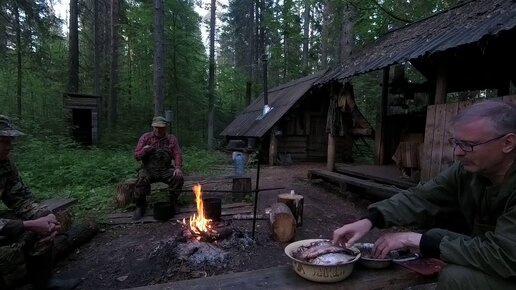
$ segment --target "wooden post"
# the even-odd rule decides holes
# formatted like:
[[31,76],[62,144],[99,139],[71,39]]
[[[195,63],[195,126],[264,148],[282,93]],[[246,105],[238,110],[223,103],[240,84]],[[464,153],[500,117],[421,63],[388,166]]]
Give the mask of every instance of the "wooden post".
[[384,141],[385,133],[385,123],[387,112],[388,91],[389,75],[389,67],[383,69],[382,90],[382,94],[377,113],[376,118],[375,143],[375,164],[379,165],[383,165],[385,162],[385,139]]
[[332,171],[334,170],[335,162],[336,146],[335,137],[330,134],[332,133],[328,133],[328,138],[327,157],[327,163],[326,167],[328,171]]
[[296,194],[292,191],[291,193],[287,193],[279,194],[277,200],[279,202],[283,203],[287,205],[291,211],[296,221],[296,225],[299,227],[302,226],[303,218],[304,197],[301,195]]
[[271,205],[271,209],[270,216],[269,220],[272,232],[272,236],[275,241],[283,242],[287,242],[293,239],[295,235],[296,231],[296,222],[294,217],[292,213],[286,204],[282,203],[275,203]]
[[274,130],[271,130],[270,138],[269,151],[269,165],[272,166],[274,165],[276,159],[277,153],[277,140],[276,135]]
[[440,64],[439,67],[438,72],[436,78],[436,83],[435,100],[435,104],[444,104],[446,103],[447,95],[447,88],[446,69],[445,71],[444,65]]
[[242,201],[244,198],[247,192],[251,193],[251,178],[249,177],[239,177],[237,178],[233,178],[232,193],[232,197],[233,201]]

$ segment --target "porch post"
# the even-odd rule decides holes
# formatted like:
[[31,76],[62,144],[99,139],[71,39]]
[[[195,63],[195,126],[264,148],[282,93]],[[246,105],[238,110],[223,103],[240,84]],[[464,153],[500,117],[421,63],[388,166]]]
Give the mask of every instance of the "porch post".
[[327,157],[327,164],[326,168],[328,171],[332,171],[334,170],[335,160],[336,149],[335,148],[335,137],[330,133],[328,133],[328,138]]
[[382,90],[382,94],[381,99],[379,103],[379,107],[377,111],[376,119],[375,142],[375,164],[379,165],[383,165],[385,161],[385,156],[384,158],[385,150],[385,139],[384,141],[385,133],[385,122],[387,111],[388,94],[389,76],[389,71],[390,67],[383,68]]
[[277,140],[274,128],[271,132],[269,147],[269,165],[272,166],[274,165],[277,154]]

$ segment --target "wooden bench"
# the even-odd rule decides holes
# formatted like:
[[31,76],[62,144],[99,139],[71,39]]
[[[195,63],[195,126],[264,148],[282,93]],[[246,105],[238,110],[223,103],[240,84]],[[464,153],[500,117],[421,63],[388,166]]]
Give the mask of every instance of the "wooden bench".
[[397,265],[385,269],[375,270],[356,266],[352,274],[344,280],[336,283],[318,283],[307,280],[297,275],[290,264],[282,266],[244,272],[233,273],[229,274],[196,279],[179,281],[168,283],[152,285],[134,288],[131,290],[152,290],[185,289],[207,290],[216,289],[312,289],[316,290],[333,289],[350,289],[354,290],[385,289],[402,289],[411,286],[423,284],[432,282],[436,280],[436,276],[423,276]]
[[312,179],[321,178],[330,182],[335,183],[341,186],[345,191],[350,186],[356,188],[362,188],[367,193],[378,199],[385,199],[390,197],[403,190],[395,186],[382,184],[371,180],[358,178],[337,173],[326,170],[318,169],[313,169],[308,171],[308,179]]

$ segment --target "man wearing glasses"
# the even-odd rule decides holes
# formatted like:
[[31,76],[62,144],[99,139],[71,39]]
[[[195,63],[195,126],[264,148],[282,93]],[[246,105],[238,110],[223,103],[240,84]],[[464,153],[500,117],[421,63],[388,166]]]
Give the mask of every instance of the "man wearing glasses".
[[422,233],[414,232],[401,232],[384,234],[375,243],[373,256],[382,258],[393,249],[408,248],[419,250],[424,257],[433,257],[441,259],[448,264],[440,273],[437,289],[516,289],[516,162],[516,105],[505,102],[485,101],[471,106],[457,115],[451,122],[452,137],[448,140],[454,151],[455,164],[430,181],[402,192],[388,199],[368,206],[368,217],[334,230],[333,243],[351,245],[360,239],[373,227],[382,228],[398,225],[415,225],[428,230]]

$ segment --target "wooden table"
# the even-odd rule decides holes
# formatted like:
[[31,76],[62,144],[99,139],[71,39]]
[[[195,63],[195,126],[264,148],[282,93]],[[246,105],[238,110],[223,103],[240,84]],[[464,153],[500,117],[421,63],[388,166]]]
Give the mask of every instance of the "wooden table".
[[242,272],[196,279],[179,281],[169,283],[139,287],[130,289],[135,290],[186,289],[191,290],[232,289],[310,289],[318,290],[321,289],[351,289],[356,290],[365,289],[402,289],[409,286],[432,282],[436,280],[436,276],[423,276],[397,265],[394,265],[386,269],[376,270],[364,268],[360,266],[356,266],[352,274],[346,279],[340,282],[328,284],[318,283],[307,280],[297,275],[290,264],[282,266],[246,272]]

